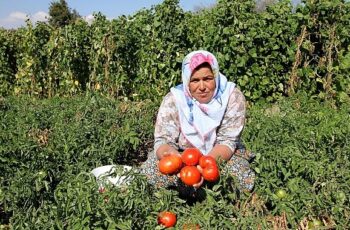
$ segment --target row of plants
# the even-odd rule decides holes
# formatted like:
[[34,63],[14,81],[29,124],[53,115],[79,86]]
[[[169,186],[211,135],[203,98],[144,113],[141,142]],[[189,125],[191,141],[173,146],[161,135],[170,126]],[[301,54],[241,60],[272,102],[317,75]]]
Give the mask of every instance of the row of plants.
[[255,11],[255,0],[237,0],[239,1],[219,0],[215,6],[195,12],[185,12],[179,5],[179,0],[167,0],[148,9],[142,9],[133,15],[123,16],[110,20],[100,13],[95,14],[95,21],[90,25],[81,20],[61,28],[54,28],[44,23],[37,23],[34,27],[29,21],[27,26],[14,30],[0,30],[0,94],[5,95],[17,95],[21,94],[45,97],[74,95],[84,91],[96,91],[105,95],[136,100],[160,98],[172,86],[181,81],[180,72],[182,59],[189,52],[196,49],[205,49],[214,53],[218,58],[222,72],[239,85],[249,101],[256,102],[262,98],[273,101],[285,96],[289,96],[299,91],[307,91],[310,95],[323,99],[335,99],[339,102],[348,102],[350,90],[349,83],[350,56],[349,47],[349,32],[350,2],[343,0],[305,0],[295,9],[289,0],[278,1],[262,12]]
[[151,101],[136,102],[119,101],[96,94],[89,94],[85,96],[69,97],[56,97],[40,100],[26,96],[0,98],[0,229],[161,229],[157,222],[157,215],[163,211],[171,211],[177,214],[175,229],[182,229],[184,225],[197,224],[203,229],[305,229],[315,224],[334,229],[346,229],[350,224],[349,175],[350,127],[349,121],[350,108],[348,103],[336,108],[333,104],[311,99],[306,95],[299,95],[285,99],[273,104],[258,103],[248,109],[247,124],[242,137],[248,149],[254,151],[257,155],[251,165],[257,174],[254,192],[246,194],[238,193],[235,178],[222,173],[219,182],[201,187],[197,200],[190,200],[180,196],[176,190],[162,188],[157,190],[147,183],[146,178],[132,171],[133,181],[127,186],[115,187],[108,185],[105,193],[99,193],[98,184],[94,176],[89,172],[96,167],[111,164],[132,166],[136,169],[145,160],[153,145],[153,125],[159,102]]

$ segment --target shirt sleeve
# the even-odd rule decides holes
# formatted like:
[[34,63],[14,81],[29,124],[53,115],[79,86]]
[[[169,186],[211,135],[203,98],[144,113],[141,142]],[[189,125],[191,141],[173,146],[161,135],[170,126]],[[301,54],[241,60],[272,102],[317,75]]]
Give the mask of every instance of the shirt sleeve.
[[163,144],[168,144],[176,149],[179,149],[178,143],[180,128],[178,115],[178,111],[176,105],[174,96],[169,92],[164,98],[162,102],[158,111],[155,127],[154,138],[154,151],[156,152],[159,147]]
[[217,133],[217,138],[215,144],[219,144],[228,146],[234,153],[238,142],[240,141],[240,137],[244,127],[245,123],[246,107],[245,105],[246,101],[244,96],[242,92],[237,88],[235,88],[230,96],[228,104],[221,124],[218,128]]

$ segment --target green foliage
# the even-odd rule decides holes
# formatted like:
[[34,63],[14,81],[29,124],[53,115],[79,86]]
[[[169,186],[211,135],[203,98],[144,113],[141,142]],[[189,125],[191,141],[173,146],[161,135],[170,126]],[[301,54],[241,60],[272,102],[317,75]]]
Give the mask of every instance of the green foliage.
[[50,97],[57,95],[74,95],[84,91],[96,91],[104,95],[135,100],[151,99],[158,100],[173,86],[181,81],[181,61],[188,52],[198,49],[205,49],[211,51],[218,57],[221,72],[239,85],[248,100],[254,103],[260,100],[265,100],[273,102],[301,91],[306,91],[309,95],[324,100],[331,99],[340,104],[350,102],[349,59],[349,19],[350,3],[346,1],[306,1],[294,10],[289,0],[279,1],[268,6],[265,11],[255,12],[255,1],[219,1],[214,7],[195,12],[185,12],[181,9],[177,0],[168,0],[149,9],[143,9],[130,16],[123,16],[110,20],[100,13],[95,14],[95,19],[91,25],[79,19],[59,29],[39,22],[34,28],[31,24],[15,31],[0,30],[1,44],[0,72],[1,89],[3,94],[26,94]]
[[138,51],[139,62],[139,68],[137,74],[138,78],[134,79],[134,85],[135,93],[139,94],[141,98],[150,98],[155,99],[159,98],[167,92],[170,88],[180,81],[181,60],[184,56],[187,43],[186,36],[186,24],[184,14],[178,4],[179,0],[165,0],[162,4],[158,5],[152,9],[152,13],[149,25],[146,26],[145,34],[143,36],[148,39],[142,40],[140,46],[143,48]]
[[46,77],[47,65],[46,44],[49,40],[51,28],[50,28],[45,24],[39,23],[34,29],[32,25],[28,20],[26,28],[21,28],[19,34],[21,42],[17,47],[17,71],[15,76],[16,78],[14,90],[14,94],[41,95],[45,87],[47,87]]
[[[189,223],[199,224],[204,229],[304,229],[320,223],[327,228],[344,229],[350,225],[349,177],[350,127],[348,123],[350,108],[350,74],[349,14],[350,6],[348,1],[305,1],[295,10],[287,0],[269,5],[264,11],[255,12],[255,1],[236,1],[220,0],[215,7],[195,12],[184,12],[179,6],[179,0],[167,0],[160,4],[131,15],[109,20],[100,13],[94,15],[95,19],[91,25],[81,20],[70,21],[69,25],[40,23],[15,30],[0,30],[0,204],[0,229],[161,229],[156,222],[157,213],[164,210],[174,211],[178,215],[177,230]],[[95,167],[108,164],[131,165],[135,168],[145,159],[153,144],[153,127],[159,101],[171,87],[180,82],[181,61],[189,51],[206,48],[218,57],[221,72],[240,87],[251,105],[243,138],[247,147],[258,154],[252,165],[257,174],[255,192],[251,194],[237,194],[234,178],[223,174],[218,184],[206,186],[199,190],[200,200],[189,201],[179,197],[177,191],[162,189],[155,191],[144,178],[135,173],[133,182],[127,187],[107,187],[107,192],[100,195],[96,181],[89,172]],[[66,12],[62,18],[71,12],[65,2],[61,0]]]
[[79,18],[80,18],[80,16],[76,10],[71,10],[68,6],[67,2],[64,0],[61,0],[57,1],[53,1],[50,3],[49,10],[49,17],[50,15],[49,22],[53,27],[63,27],[72,23]]
[[[293,97],[282,103],[264,106],[259,109],[252,109],[250,112],[248,126],[253,127],[244,133],[244,139],[249,140],[252,149],[257,151],[258,155],[254,163],[258,181],[258,193],[265,197],[267,206],[271,208],[271,212],[275,214],[281,214],[285,212],[290,223],[298,223],[303,217],[316,218],[328,218],[337,219],[336,223],[344,226],[348,224],[348,212],[345,200],[338,197],[339,193],[349,194],[350,192],[346,185],[350,182],[350,178],[347,171],[349,167],[349,136],[350,126],[343,121],[349,116],[349,105],[335,110],[331,104],[322,104],[318,101],[307,99],[307,96],[303,95],[298,97]],[[279,188],[287,190],[287,197],[281,200],[274,195]],[[293,230],[298,226],[292,225]]]
[[[249,109],[247,126],[243,134],[243,139],[248,148],[258,154],[252,165],[257,174],[254,194],[237,193],[235,178],[223,173],[219,182],[214,185],[206,185],[199,190],[198,200],[187,200],[180,197],[177,191],[164,189],[155,190],[148,184],[146,179],[133,171],[129,174],[135,178],[130,185],[118,187],[107,186],[105,193],[99,193],[95,178],[89,172],[95,167],[108,164],[131,165],[136,169],[145,159],[153,144],[153,125],[158,104],[150,101],[138,102],[121,102],[96,94],[83,96],[67,98],[54,97],[50,99],[40,100],[28,97],[8,97],[0,100],[0,172],[0,225],[18,229],[160,229],[156,221],[157,214],[164,210],[170,210],[176,213],[178,221],[175,229],[182,229],[183,224],[192,223],[200,224],[201,229],[271,229],[275,226],[286,229],[306,228],[307,221],[318,220],[328,228],[345,229],[349,224],[349,178],[350,125],[344,121],[349,119],[349,103],[335,109],[329,104],[310,99],[303,94],[272,104],[255,105]],[[279,190],[286,191],[281,197]]]
[[90,31],[86,22],[82,21],[77,21],[76,23],[55,30],[47,44],[46,49],[48,57],[47,65],[46,86],[46,90],[42,92],[43,95],[50,97],[56,95],[74,95],[86,89],[89,78],[89,71],[90,37]]
[[17,70],[16,61],[16,47],[17,49],[15,42],[17,40],[16,35],[13,31],[10,31],[0,30],[0,86],[0,95],[6,96],[7,95],[11,94],[11,90],[13,87],[14,82],[15,84],[15,74]]
[[301,26],[300,30],[301,34],[298,38],[298,45],[297,50],[299,53],[296,57],[295,63],[300,67],[292,71],[290,81],[290,88],[293,92],[293,87],[303,89],[311,94],[323,99],[334,98],[342,102],[349,102],[349,70],[346,66],[347,60],[346,56],[349,52],[349,40],[348,36],[343,36],[348,33],[350,28],[348,24],[350,12],[350,3],[347,1],[337,1],[305,1],[305,6],[297,8],[296,15]]

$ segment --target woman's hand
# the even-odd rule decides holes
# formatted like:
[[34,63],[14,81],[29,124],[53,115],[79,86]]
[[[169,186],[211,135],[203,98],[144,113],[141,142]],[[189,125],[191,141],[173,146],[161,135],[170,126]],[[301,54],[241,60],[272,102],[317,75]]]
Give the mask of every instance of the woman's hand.
[[231,156],[232,158],[233,153],[229,147],[225,145],[220,145],[218,144],[213,147],[213,148],[209,153],[210,156],[214,157],[214,159],[218,160],[220,159],[226,161],[230,160]]
[[167,144],[162,144],[164,145],[161,145],[158,149],[156,153],[157,157],[160,160],[161,159],[165,156],[171,155],[174,154],[181,156],[179,152],[174,148],[171,146]]
[[[202,177],[201,175],[201,179],[199,183],[193,185],[194,188],[197,189],[201,187],[204,181],[203,175]],[[198,170],[201,174],[202,176],[202,169],[200,165],[197,165],[197,168]]]
[[168,156],[172,155],[176,155],[180,157],[181,157],[181,154],[179,152],[175,151],[173,152],[163,152],[162,154],[162,158]]
[[[197,184],[191,185],[196,189],[197,189],[201,187],[204,181],[204,179],[202,175],[201,178],[200,182],[198,182]],[[202,174],[202,168],[198,165],[196,166],[200,173]],[[182,178],[180,176],[180,173],[178,173],[177,176],[178,178]]]

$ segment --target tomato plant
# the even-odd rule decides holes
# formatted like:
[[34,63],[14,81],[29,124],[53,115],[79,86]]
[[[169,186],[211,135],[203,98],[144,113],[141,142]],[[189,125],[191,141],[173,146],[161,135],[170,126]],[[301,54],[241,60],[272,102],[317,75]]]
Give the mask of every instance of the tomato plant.
[[159,213],[157,218],[158,224],[162,225],[167,228],[175,226],[177,220],[176,216],[177,215],[172,212],[168,211],[164,211],[160,213]]
[[198,164],[199,160],[200,159],[202,155],[200,151],[196,148],[188,148],[182,153],[181,157],[184,164],[189,166],[193,166]]
[[[193,223],[200,223],[202,229],[273,229],[276,225],[283,229],[301,229],[300,221],[308,216],[321,220],[325,228],[347,229],[350,225],[349,184],[349,162],[350,125],[348,121],[350,108],[349,92],[350,78],[349,25],[350,1],[304,1],[301,7],[294,8],[288,1],[276,1],[265,11],[258,13],[254,9],[257,1],[219,1],[215,6],[192,13],[183,11],[176,0],[170,0],[149,10],[143,10],[134,15],[109,20],[102,15],[97,15],[91,26],[83,20],[63,28],[54,28],[45,23],[12,30],[0,29],[0,226],[18,229],[154,229],[157,224],[153,213],[171,206]],[[200,47],[216,51],[220,67],[230,79],[235,82],[247,99],[247,125],[241,137],[257,154],[250,166],[255,170],[257,179],[254,193],[259,195],[257,199],[237,201],[231,198],[230,188],[222,178],[219,185],[209,188],[206,201],[189,207],[169,190],[159,190],[155,193],[145,180],[137,179],[125,190],[116,187],[98,195],[96,182],[88,178],[72,180],[80,173],[89,171],[98,164],[138,164],[152,147],[154,117],[162,97],[181,80],[181,61],[188,51]],[[107,194],[110,198],[107,205],[98,205]],[[247,158],[243,150],[240,157]],[[276,192],[283,187],[283,193]]]
[[174,155],[170,155],[163,157],[158,163],[159,171],[164,174],[173,174],[179,171],[182,166],[182,160],[180,156]]
[[206,167],[202,170],[202,175],[204,179],[210,182],[214,182],[218,180],[220,176],[219,170],[217,166],[215,165],[210,165]]
[[197,168],[198,167],[192,166],[186,166],[182,168],[180,172],[180,177],[183,183],[184,183],[187,185],[191,186],[200,182],[201,178],[201,174]]
[[205,156],[201,156],[201,158],[199,160],[199,165],[202,167],[200,168],[205,168],[210,165],[214,165],[217,166],[216,160],[211,156],[207,155],[203,155]]

